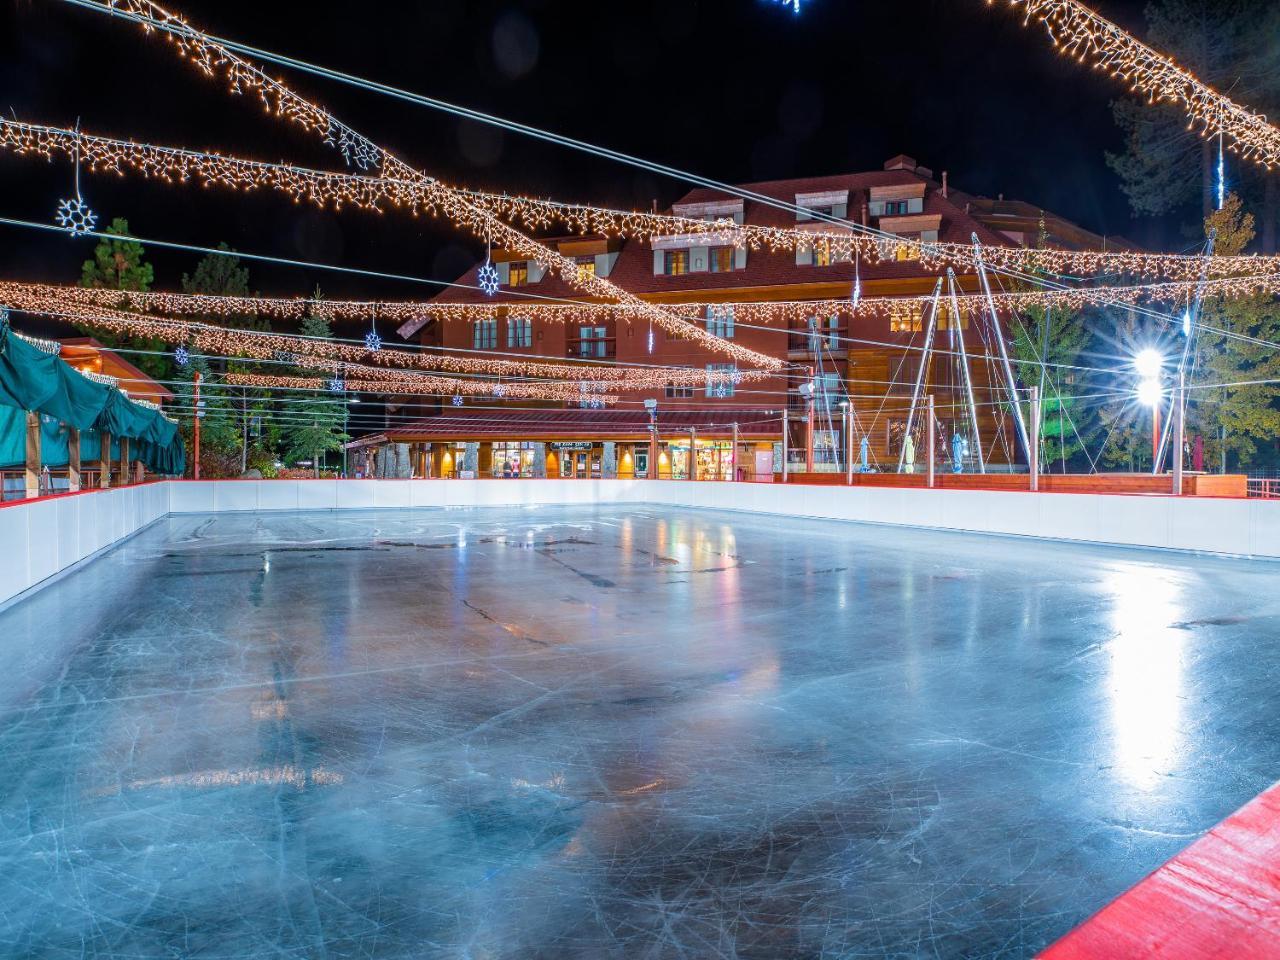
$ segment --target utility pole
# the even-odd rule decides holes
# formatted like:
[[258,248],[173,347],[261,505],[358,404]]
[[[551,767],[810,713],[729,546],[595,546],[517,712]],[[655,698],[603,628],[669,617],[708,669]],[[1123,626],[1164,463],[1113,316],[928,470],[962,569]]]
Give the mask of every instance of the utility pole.
[[1180,368],[1177,373],[1177,383],[1174,401],[1174,423],[1172,461],[1172,491],[1175,496],[1183,495],[1184,478],[1183,473],[1184,468],[1183,455],[1185,424],[1185,371]]
[[1034,385],[1029,388],[1030,394],[1031,443],[1029,464],[1030,474],[1030,490],[1034,492],[1039,490],[1040,468],[1040,435],[1041,401],[1040,390],[1038,386]]
[[193,398],[194,402],[193,443],[194,448],[193,465],[193,479],[200,480],[201,420],[203,416],[200,395],[201,373],[197,369],[193,375]]

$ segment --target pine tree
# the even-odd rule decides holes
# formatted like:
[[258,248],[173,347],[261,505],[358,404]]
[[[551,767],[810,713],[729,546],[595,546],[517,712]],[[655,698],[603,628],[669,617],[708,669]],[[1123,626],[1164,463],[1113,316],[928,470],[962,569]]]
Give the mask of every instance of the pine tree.
[[1083,312],[1032,308],[1012,320],[1011,357],[1024,362],[1016,364],[1017,376],[1024,387],[1037,386],[1041,397],[1041,459],[1047,470],[1087,469],[1091,463],[1088,449],[1099,431],[1096,409],[1078,398],[1089,392],[1089,378],[1084,375],[1082,356],[1092,340]]
[[[1223,470],[1224,440],[1227,456],[1234,454],[1240,468],[1258,465],[1260,443],[1274,444],[1280,433],[1280,408],[1277,404],[1277,383],[1280,379],[1280,351],[1270,344],[1280,343],[1280,305],[1270,293],[1252,297],[1214,298],[1203,303],[1194,384],[1201,388],[1190,391],[1189,430],[1197,429],[1204,433],[1209,457]],[[1215,253],[1226,256],[1240,254],[1254,238],[1254,217],[1245,211],[1239,197],[1229,195],[1223,208],[1205,220],[1206,233],[1216,230]],[[1262,381],[1240,386],[1214,385]]]
[[[136,292],[148,292],[154,280],[153,266],[145,261],[145,250],[141,243],[130,239],[103,239],[95,246],[92,259],[83,262],[80,283],[81,287]],[[109,348],[129,354],[127,359],[153,378],[163,381],[170,378],[173,367],[167,356],[167,344],[158,339],[107,332],[87,326],[81,329]],[[105,232],[114,237],[129,237],[129,225],[127,219],[115,218]],[[118,306],[123,308],[123,301]]]
[[[319,476],[321,459],[324,453],[339,450],[348,438],[343,429],[345,416],[345,393],[309,396],[297,402],[288,404],[289,410],[282,438],[286,462],[294,463],[308,459],[312,460],[315,475]],[[318,286],[313,294],[313,303],[300,327],[301,336],[325,339],[333,339],[331,314],[324,307],[321,291]],[[299,375],[308,375],[308,371],[299,371]]]

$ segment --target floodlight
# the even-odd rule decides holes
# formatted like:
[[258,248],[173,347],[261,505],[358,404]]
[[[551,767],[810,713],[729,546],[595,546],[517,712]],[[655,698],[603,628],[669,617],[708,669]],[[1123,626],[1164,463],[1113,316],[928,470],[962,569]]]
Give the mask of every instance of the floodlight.
[[1139,352],[1133,359],[1133,365],[1139,375],[1145,379],[1151,379],[1158,376],[1164,365],[1164,358],[1159,352],[1148,347]]

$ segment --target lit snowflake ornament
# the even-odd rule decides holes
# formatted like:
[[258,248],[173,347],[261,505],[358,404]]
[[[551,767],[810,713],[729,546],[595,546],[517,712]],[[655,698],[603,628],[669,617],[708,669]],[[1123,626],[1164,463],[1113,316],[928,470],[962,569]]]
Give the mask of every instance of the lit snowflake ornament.
[[373,352],[380,351],[382,344],[382,340],[376,331],[370,330],[365,336],[365,345],[367,350]]
[[73,237],[90,233],[96,225],[97,217],[78,195],[75,199],[67,199],[60,202],[55,218],[58,224],[65,229]]
[[504,385],[500,384],[496,384],[493,388],[492,392],[493,396],[499,398],[504,396],[506,391]]
[[479,287],[484,294],[491,297],[497,294],[499,287],[499,276],[495,267],[487,260],[478,272],[477,279]]
[[458,407],[463,405],[463,399],[460,395],[456,394],[451,397],[451,402],[453,406]]
[[328,381],[328,388],[331,393],[341,393],[345,391],[345,381],[340,378],[335,378]]
[[184,346],[180,345],[174,349],[173,357],[175,362],[178,366],[186,368],[190,362],[190,355],[188,349]]

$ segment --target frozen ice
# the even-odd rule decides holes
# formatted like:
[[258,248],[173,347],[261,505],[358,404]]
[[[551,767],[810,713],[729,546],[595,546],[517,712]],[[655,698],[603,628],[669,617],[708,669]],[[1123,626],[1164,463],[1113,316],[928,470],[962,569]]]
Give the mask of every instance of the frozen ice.
[[0,954],[18,957],[689,958],[1028,957],[1087,917],[1280,777],[1280,567],[1269,563],[681,509],[617,506],[173,516],[0,616]]

